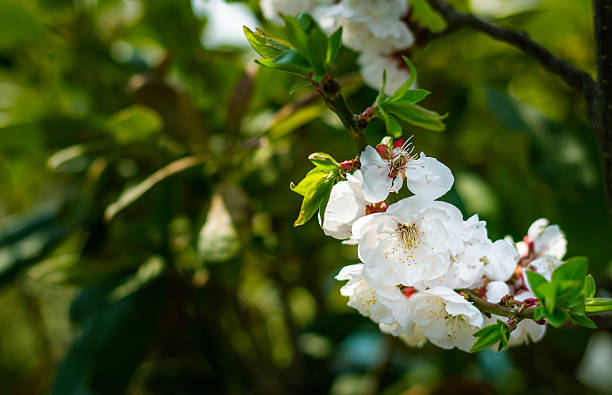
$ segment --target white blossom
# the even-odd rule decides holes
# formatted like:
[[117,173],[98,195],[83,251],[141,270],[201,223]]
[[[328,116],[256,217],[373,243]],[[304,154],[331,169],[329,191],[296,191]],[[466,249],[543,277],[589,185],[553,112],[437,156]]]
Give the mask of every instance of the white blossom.
[[440,277],[447,271],[450,263],[450,256],[457,255],[463,250],[464,244],[460,233],[463,223],[461,212],[454,206],[446,202],[433,201],[416,196],[411,196],[389,206],[385,213],[372,214],[358,219],[352,226],[353,235],[359,243],[358,250],[359,258],[365,265],[365,275],[383,285],[400,285],[411,286],[421,281],[430,280]]
[[356,309],[363,315],[370,318],[375,322],[392,326],[396,324],[400,327],[410,329],[412,325],[412,321],[409,313],[408,300],[401,292],[398,287],[377,284],[375,291],[363,275],[363,264],[356,264],[344,267],[336,277],[337,280],[349,280],[341,289],[341,295],[349,297],[348,306]]
[[[408,79],[410,75],[407,67],[401,57],[390,56],[371,51],[363,51],[358,57],[357,62],[360,67],[360,73],[365,83],[371,87],[378,90],[382,89],[383,71],[386,71],[386,75],[385,94],[391,95],[397,91]],[[416,80],[410,88],[416,89]]]
[[368,206],[373,205],[364,198],[362,190],[363,179],[360,170],[356,170],[353,175],[349,174],[346,175],[347,180],[338,182],[333,187],[324,214],[324,218],[322,226],[324,233],[329,236],[342,240],[350,238],[352,234],[351,229],[353,222],[366,214]]
[[284,14],[290,16],[294,16],[301,12],[312,12],[316,4],[316,0],[260,0],[260,7],[265,18],[277,24],[282,24],[282,19],[279,14]]
[[493,280],[506,281],[510,279],[516,268],[520,257],[515,245],[504,239],[500,239],[488,245],[483,260],[484,263],[483,270],[486,276]]
[[483,326],[484,319],[480,311],[471,303],[451,289],[444,287],[435,287],[428,290],[416,293],[409,299],[412,317],[414,322],[423,332],[432,343],[442,348],[449,349],[456,347],[467,352],[477,339],[472,334]]
[[531,225],[528,230],[528,238],[533,244],[533,250],[537,256],[547,255],[552,256],[559,260],[563,259],[566,253],[567,247],[567,241],[564,234],[561,230],[558,225],[548,225],[549,221],[544,218],[540,218]]
[[341,27],[343,28],[342,37],[343,43],[348,47],[357,51],[368,50],[384,54],[388,54],[400,49],[406,49],[414,44],[414,35],[400,18],[405,14],[408,8],[406,0],[341,0],[338,4],[319,8],[314,14],[323,29],[330,33]]
[[363,189],[364,197],[369,201],[384,201],[390,192],[396,192],[400,190],[405,180],[409,190],[416,195],[422,196],[433,200],[445,194],[452,186],[454,179],[450,169],[436,159],[426,156],[423,152],[418,159],[412,155],[412,148],[408,140],[403,145],[391,148],[381,144],[377,149],[367,145],[360,157],[361,167],[363,178]]

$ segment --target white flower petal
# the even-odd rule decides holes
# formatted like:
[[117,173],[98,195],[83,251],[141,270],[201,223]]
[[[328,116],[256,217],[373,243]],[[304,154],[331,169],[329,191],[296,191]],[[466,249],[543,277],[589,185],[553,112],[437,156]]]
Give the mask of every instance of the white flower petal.
[[364,196],[367,201],[375,203],[383,201],[387,198],[393,181],[388,175],[389,171],[388,163],[382,159],[376,150],[372,146],[367,146],[360,157],[362,176],[363,174],[363,192]]
[[436,199],[449,191],[453,184],[454,178],[449,168],[434,158],[430,157],[426,157],[424,153],[421,153],[420,159],[409,162],[404,171],[407,186],[410,191],[417,195],[432,199]]

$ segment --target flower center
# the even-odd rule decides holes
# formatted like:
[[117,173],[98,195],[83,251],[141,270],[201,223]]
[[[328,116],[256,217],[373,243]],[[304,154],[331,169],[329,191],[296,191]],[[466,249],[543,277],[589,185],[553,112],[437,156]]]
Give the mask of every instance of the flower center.
[[421,237],[421,234],[416,227],[416,225],[410,225],[400,224],[398,227],[399,237],[402,244],[408,249],[412,249],[418,245]]

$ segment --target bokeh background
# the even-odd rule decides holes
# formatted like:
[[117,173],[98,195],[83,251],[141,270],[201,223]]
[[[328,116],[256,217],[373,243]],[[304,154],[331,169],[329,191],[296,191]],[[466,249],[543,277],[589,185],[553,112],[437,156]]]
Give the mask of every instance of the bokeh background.
[[[265,24],[256,1],[225,3],[221,0],[0,0],[0,394],[299,394],[432,394],[436,393],[505,394],[571,394],[612,393],[612,319],[599,316],[600,331],[569,327],[550,330],[540,343],[499,353],[485,351],[475,355],[428,346],[412,350],[394,338],[382,335],[374,324],[347,306],[333,277],[343,265],[356,263],[356,249],[324,236],[315,220],[293,229],[301,198],[288,188],[309,170],[308,154],[323,150],[341,161],[353,157],[353,143],[311,89],[288,94],[296,79],[288,74],[257,68],[241,32],[243,23],[281,34],[282,28]],[[594,134],[585,119],[583,99],[521,52],[473,31],[461,31],[415,50],[410,54],[419,71],[419,86],[434,92],[423,104],[441,113],[448,112],[447,131],[439,133],[410,128],[417,149],[440,159],[454,171],[456,182],[445,199],[460,207],[466,217],[478,213],[488,224],[490,238],[522,237],[533,220],[545,216],[567,233],[568,256],[587,255],[602,297],[612,292],[612,232],[607,216]],[[523,30],[558,56],[592,73],[594,65],[590,1],[473,0],[451,2],[457,7]],[[336,73],[353,109],[366,108],[377,93],[360,82],[353,52],[343,48]],[[444,27],[440,19],[419,0],[414,0],[415,16],[432,29]],[[384,135],[383,125],[374,120],[366,133],[373,145]]]

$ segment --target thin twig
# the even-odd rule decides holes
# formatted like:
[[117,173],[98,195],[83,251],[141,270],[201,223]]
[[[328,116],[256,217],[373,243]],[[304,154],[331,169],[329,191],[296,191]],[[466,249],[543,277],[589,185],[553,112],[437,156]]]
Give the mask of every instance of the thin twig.
[[467,289],[461,289],[457,291],[464,293],[480,311],[516,319],[520,319],[533,318],[535,308],[532,307],[522,310],[510,307],[506,307],[499,304],[489,302],[479,296],[471,290]]
[[353,140],[357,150],[358,155],[364,150],[367,144],[365,137],[365,129],[368,123],[361,120],[358,115],[353,113],[349,108],[341,92],[340,85],[331,75],[327,75],[321,83],[313,82],[314,86],[323,98],[327,106],[338,116]]
[[576,68],[560,59],[549,51],[535,42],[524,32],[504,28],[470,14],[459,12],[443,0],[428,0],[429,5],[438,12],[445,19],[447,26],[445,30],[430,35],[429,40],[437,38],[465,27],[481,31],[494,38],[512,45],[538,61],[546,69],[559,76],[571,87],[582,93],[590,109],[594,95],[595,83],[589,74]]

